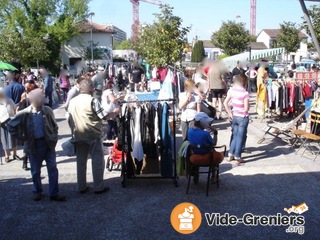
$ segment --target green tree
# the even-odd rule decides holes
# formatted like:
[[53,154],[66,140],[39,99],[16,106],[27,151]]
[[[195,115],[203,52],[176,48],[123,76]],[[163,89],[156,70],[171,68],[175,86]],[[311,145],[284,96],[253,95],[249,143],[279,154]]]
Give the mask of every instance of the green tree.
[[295,23],[289,22],[283,22],[280,26],[280,33],[278,36],[274,45],[274,47],[282,47],[284,48],[287,55],[291,52],[295,52],[299,49],[300,45],[301,39],[299,35],[300,30],[297,28]]
[[[311,18],[312,24],[316,34],[318,41],[320,41],[320,6],[318,5],[313,5],[309,7],[308,11]],[[304,17],[302,17],[303,21],[303,24],[302,27],[307,30],[307,34],[311,36],[310,30],[308,25]],[[313,43],[312,44],[313,46]]]
[[121,43],[114,47],[115,50],[125,50],[132,49],[132,47],[131,40],[125,40],[121,42]]
[[148,63],[152,65],[163,66],[168,64],[172,65],[181,60],[183,55],[183,51],[186,43],[185,40],[188,33],[190,29],[189,27],[183,27],[181,18],[173,15],[173,8],[166,5],[161,5],[161,14],[155,14],[156,19],[154,23],[146,26],[142,28],[140,34],[138,42],[134,44],[134,48],[141,56],[145,58]]
[[[26,66],[35,66],[37,60],[42,65],[51,69],[51,70],[58,69],[60,64],[60,51],[61,47],[64,43],[69,41],[78,34],[78,23],[87,18],[88,6],[89,0],[4,0],[0,0],[0,39],[5,39],[9,35],[13,40],[8,42],[0,51],[0,58],[7,59],[11,59],[15,61],[19,61]],[[43,39],[46,34],[50,38]]]
[[238,23],[234,21],[226,21],[228,22],[223,22],[222,25],[218,31],[214,32],[211,38],[213,44],[218,47],[224,50],[225,53],[230,56],[238,54],[246,50],[247,47],[250,42],[251,38],[249,31],[245,29],[245,24],[243,23]]
[[204,41],[197,41],[194,45],[192,52],[191,58],[191,62],[201,62],[205,57],[206,56],[205,53],[203,42]]

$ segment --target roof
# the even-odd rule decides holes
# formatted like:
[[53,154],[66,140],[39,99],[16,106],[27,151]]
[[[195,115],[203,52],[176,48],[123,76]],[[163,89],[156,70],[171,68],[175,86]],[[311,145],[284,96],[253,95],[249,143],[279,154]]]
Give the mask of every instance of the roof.
[[83,33],[87,33],[91,32],[91,27],[93,32],[94,33],[112,33],[112,34],[116,33],[112,26],[108,25],[101,25],[96,23],[92,23],[88,21],[83,21],[79,23],[80,32]]
[[211,40],[203,40],[202,39],[204,48],[216,48],[216,46],[214,46]]
[[250,46],[252,50],[259,50],[268,49],[266,45],[262,42],[252,42],[248,45]]
[[[269,38],[276,38],[279,34],[280,36],[281,30],[279,29],[261,29],[263,30],[259,33],[264,32],[268,35],[271,37]],[[308,36],[301,31],[299,33],[299,37],[302,38],[308,38]]]

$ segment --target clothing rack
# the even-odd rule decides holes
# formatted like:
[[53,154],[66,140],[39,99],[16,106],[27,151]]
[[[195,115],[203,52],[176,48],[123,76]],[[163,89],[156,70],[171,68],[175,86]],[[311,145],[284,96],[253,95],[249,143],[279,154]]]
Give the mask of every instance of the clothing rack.
[[[172,103],[173,126],[173,157],[173,167],[174,172],[173,177],[168,178],[174,180],[174,184],[177,188],[178,186],[177,164],[176,142],[176,111],[175,107],[176,103],[176,99],[171,98],[173,99],[151,100],[137,100],[121,101],[120,104],[120,109],[122,109],[123,104],[138,103],[156,103],[167,102]],[[127,168],[125,158],[125,152],[126,151],[122,150],[122,167],[121,171],[122,183],[121,181],[122,187],[126,187],[127,179]],[[164,179],[167,177],[157,176],[143,176],[143,175],[139,177],[135,176],[134,179],[145,179],[149,178],[156,179]],[[123,139],[125,139],[125,131],[123,131],[122,136]],[[122,115],[122,110],[121,113]],[[170,123],[169,126],[170,128]]]

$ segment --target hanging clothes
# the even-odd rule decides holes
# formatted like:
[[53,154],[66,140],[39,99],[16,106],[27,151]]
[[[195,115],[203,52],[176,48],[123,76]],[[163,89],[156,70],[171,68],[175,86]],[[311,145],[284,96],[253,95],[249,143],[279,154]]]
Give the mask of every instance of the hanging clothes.
[[173,91],[172,84],[173,72],[170,70],[168,70],[167,75],[162,85],[162,87],[159,93],[158,99],[160,100],[163,99],[172,99],[173,97]]
[[161,171],[161,175],[164,177],[172,177],[173,175],[173,171],[172,150],[172,145],[171,132],[169,122],[169,107],[167,103],[164,103],[163,107],[162,116],[161,140],[162,145],[161,148],[161,167],[160,165]]
[[141,135],[140,128],[141,130],[141,124],[140,120],[141,116],[141,108],[139,107],[138,106],[135,110],[134,129],[134,133],[133,150],[132,155],[134,159],[137,159],[138,161],[142,161],[144,156],[143,148],[142,144]]

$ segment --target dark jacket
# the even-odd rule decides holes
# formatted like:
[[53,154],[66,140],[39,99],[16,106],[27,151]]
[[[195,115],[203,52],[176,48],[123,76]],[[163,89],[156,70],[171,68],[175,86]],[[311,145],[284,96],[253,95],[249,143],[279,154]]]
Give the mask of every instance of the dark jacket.
[[48,76],[44,78],[44,89],[46,94],[54,92],[53,91],[53,78],[50,76]]
[[[32,152],[37,151],[34,147],[34,132],[33,130],[35,126],[33,126],[32,109],[31,105],[29,107],[17,113],[15,117],[8,122],[8,125],[13,128],[21,124],[23,129],[23,134],[25,139],[27,152],[31,151]],[[51,149],[55,149],[58,139],[58,126],[55,119],[52,109],[44,105],[42,108],[44,125],[45,139],[46,142]]]
[[23,86],[19,83],[15,81],[12,81],[9,85],[4,88],[4,89],[6,96],[6,97],[10,98],[15,102],[13,103],[18,104],[20,102],[21,98],[21,96],[24,92],[25,91],[24,86]]

